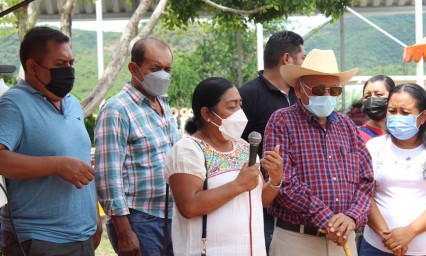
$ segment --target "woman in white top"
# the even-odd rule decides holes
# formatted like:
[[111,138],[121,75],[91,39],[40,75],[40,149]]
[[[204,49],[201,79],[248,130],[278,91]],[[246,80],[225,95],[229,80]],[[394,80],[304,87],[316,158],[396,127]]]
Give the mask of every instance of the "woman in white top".
[[[262,206],[270,203],[277,194],[281,186],[282,172],[282,159],[279,155],[279,145],[274,151],[264,152],[264,158],[260,161],[264,170],[268,172],[271,178],[268,182],[264,182],[257,163],[248,168],[249,150],[249,144],[240,138],[247,122],[247,118],[241,108],[241,98],[237,89],[231,82],[223,78],[213,77],[201,82],[195,89],[192,100],[193,119],[188,122],[185,128],[191,136],[180,140],[172,149],[166,161],[165,175],[170,187],[175,201],[172,224],[172,236],[174,255],[179,256],[199,255],[205,247],[207,255],[258,256],[266,255],[264,240]],[[203,215],[207,215],[206,242],[202,243]],[[207,190],[202,188],[207,174]]]
[[360,250],[360,256],[403,255],[426,255],[426,140],[426,91],[417,84],[403,84],[397,86],[390,92],[388,105],[386,126],[390,134],[372,139],[366,144],[372,157],[376,185],[374,199],[372,203],[372,208],[366,228]]

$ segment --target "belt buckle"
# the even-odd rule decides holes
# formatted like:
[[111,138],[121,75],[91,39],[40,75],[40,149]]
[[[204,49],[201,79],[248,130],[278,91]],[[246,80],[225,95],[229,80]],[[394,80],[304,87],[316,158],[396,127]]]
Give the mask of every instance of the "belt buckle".
[[304,234],[304,228],[305,226],[304,225],[300,225],[300,226],[299,230],[300,234]]
[[317,236],[326,236],[326,231],[323,230],[319,228],[317,230]]

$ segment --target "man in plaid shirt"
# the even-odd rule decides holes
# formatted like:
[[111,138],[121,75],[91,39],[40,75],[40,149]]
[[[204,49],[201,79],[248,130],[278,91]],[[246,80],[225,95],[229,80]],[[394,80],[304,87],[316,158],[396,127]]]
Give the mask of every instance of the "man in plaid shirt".
[[284,161],[283,183],[280,192],[269,207],[268,212],[276,217],[276,225],[270,249],[271,255],[345,255],[341,246],[347,244],[355,256],[356,252],[354,229],[365,225],[370,208],[370,195],[373,189],[373,176],[371,158],[362,139],[358,133],[357,126],[345,115],[333,112],[336,105],[336,99],[342,92],[342,85],[348,81],[358,72],[358,68],[339,73],[333,51],[313,49],[307,56],[302,66],[292,65],[284,65],[281,69],[281,74],[286,82],[294,88],[299,101],[291,107],[280,109],[271,116],[265,131],[264,150],[272,150],[275,145],[281,145],[281,156]]
[[173,255],[170,227],[165,235],[165,224],[171,226],[171,219],[173,202],[171,198],[166,209],[167,195],[163,169],[166,157],[173,144],[179,140],[180,136],[167,99],[167,90],[170,86],[172,67],[172,52],[166,44],[158,39],[149,37],[138,40],[132,48],[130,61],[128,68],[132,76],[131,81],[124,85],[122,91],[107,101],[100,110],[95,131],[95,176],[98,198],[106,214],[110,219],[107,224],[107,231],[114,249],[120,256],[137,255],[162,255],[163,249],[167,251],[167,255]]

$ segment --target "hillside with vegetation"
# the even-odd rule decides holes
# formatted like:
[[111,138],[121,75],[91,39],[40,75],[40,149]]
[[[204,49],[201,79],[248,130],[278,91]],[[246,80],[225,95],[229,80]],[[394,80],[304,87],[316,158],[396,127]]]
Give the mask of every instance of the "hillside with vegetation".
[[[366,76],[378,74],[399,75],[415,75],[416,63],[402,63],[403,47],[363,21],[358,18],[351,15],[347,15],[344,20],[345,32],[345,69],[350,69],[356,67],[360,67],[360,71],[358,75],[366,75]],[[402,15],[391,15],[367,16],[368,19],[407,45],[411,45],[415,43],[415,19],[414,14],[411,15],[406,14]],[[306,40],[305,47],[309,50],[315,48],[334,49],[337,59],[340,60],[340,44],[339,23],[338,21],[333,24],[329,24]]]
[[[181,107],[190,105],[190,96],[197,83],[208,76],[224,76],[237,84],[237,67],[238,63],[237,50],[237,42],[235,33],[226,33],[218,31],[212,31],[204,25],[195,25],[187,30],[169,31],[158,26],[154,31],[154,35],[169,43],[174,53],[173,76],[172,85],[169,91],[171,105]],[[392,75],[415,75],[415,63],[402,63],[403,48],[399,45],[359,19],[348,14],[345,18],[345,69],[356,67],[361,67],[360,75],[373,75],[381,73]],[[95,85],[97,80],[97,64],[96,35],[94,31],[73,30],[72,46],[75,59],[76,77],[75,88],[73,92],[78,98],[83,99],[92,89]],[[408,45],[413,44],[415,39],[414,24],[414,15],[392,15],[368,16],[369,19]],[[314,48],[325,49],[334,49],[338,61],[340,57],[339,44],[339,21],[328,25],[305,40],[305,47],[307,51]],[[255,77],[257,68],[255,31],[249,30],[241,34],[243,67],[242,68],[244,82]],[[0,37],[0,64],[19,64],[18,44],[18,38],[15,33]],[[105,63],[107,63],[122,33],[104,32]],[[130,79],[126,64],[121,70],[114,86],[107,96],[112,95],[119,91],[123,83]],[[265,43],[270,34],[281,29],[286,25],[279,26],[275,25],[265,26]]]

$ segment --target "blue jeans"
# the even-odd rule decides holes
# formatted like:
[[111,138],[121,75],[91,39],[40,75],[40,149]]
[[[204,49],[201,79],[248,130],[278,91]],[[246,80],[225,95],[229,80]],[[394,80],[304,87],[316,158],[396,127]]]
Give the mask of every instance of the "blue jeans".
[[[142,256],[158,256],[163,255],[164,227],[164,219],[150,215],[146,213],[131,209],[130,208],[130,213],[128,216],[129,221],[132,229],[136,234],[138,238]],[[114,226],[111,219],[109,220],[106,226],[109,239],[114,250],[118,255],[118,241]],[[173,251],[171,237],[171,218],[168,221],[168,241],[167,256],[173,256]]]
[[393,254],[382,251],[374,247],[367,242],[366,243],[365,239],[362,239],[360,248],[359,252],[359,256],[393,256]]

